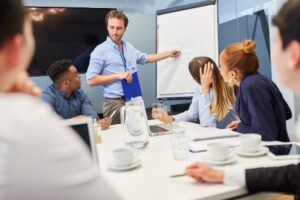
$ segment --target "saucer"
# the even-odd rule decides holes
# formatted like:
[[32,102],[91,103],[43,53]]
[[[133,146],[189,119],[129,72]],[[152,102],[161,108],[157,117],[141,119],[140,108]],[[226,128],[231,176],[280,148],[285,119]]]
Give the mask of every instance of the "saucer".
[[249,157],[253,157],[260,156],[264,155],[269,152],[269,149],[266,147],[262,146],[259,151],[251,153],[249,152],[245,152],[241,150],[241,147],[237,147],[235,150],[236,153],[241,156]]
[[132,164],[122,166],[120,165],[116,165],[113,161],[109,162],[107,166],[108,168],[108,169],[116,171],[125,171],[137,168],[138,167],[141,165],[141,160],[139,159],[136,160],[131,163]]
[[207,154],[205,154],[201,156],[201,160],[206,163],[208,164],[215,165],[223,165],[230,164],[236,161],[236,156],[235,158],[234,154],[231,154],[226,160],[218,161],[209,159]]

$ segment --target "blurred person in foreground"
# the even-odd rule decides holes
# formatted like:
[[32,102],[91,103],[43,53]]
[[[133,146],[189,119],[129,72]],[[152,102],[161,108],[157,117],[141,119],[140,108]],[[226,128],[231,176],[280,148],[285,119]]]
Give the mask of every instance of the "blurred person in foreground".
[[1,199],[12,200],[19,199],[42,200],[65,200],[70,199],[75,200],[90,199],[88,200],[111,199],[119,199],[115,192],[109,187],[103,178],[99,176],[98,168],[92,161],[89,151],[78,136],[69,128],[65,127],[63,123],[51,110],[48,106],[30,95],[39,96],[39,89],[27,78],[26,71],[34,51],[34,41],[31,23],[21,0],[1,0],[0,5],[0,119],[0,158],[1,162],[0,169],[1,184],[0,193]]

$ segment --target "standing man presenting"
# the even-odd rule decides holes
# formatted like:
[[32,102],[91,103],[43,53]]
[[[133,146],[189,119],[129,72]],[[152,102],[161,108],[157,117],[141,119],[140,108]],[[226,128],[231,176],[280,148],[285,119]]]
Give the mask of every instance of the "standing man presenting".
[[108,117],[116,110],[115,114],[112,118],[112,123],[120,123],[120,115],[119,113],[120,109],[124,104],[124,95],[122,87],[121,80],[126,79],[128,84],[132,82],[132,74],[137,71],[137,64],[144,64],[159,61],[171,57],[177,57],[180,55],[180,51],[176,50],[157,54],[145,54],[134,48],[132,44],[122,40],[123,35],[126,30],[128,23],[128,17],[120,10],[111,10],[107,15],[105,19],[109,36],[108,36],[106,41],[96,47],[91,55],[89,66],[86,74],[87,82],[90,86],[97,86],[102,85],[104,98],[103,109],[103,113],[104,117]]

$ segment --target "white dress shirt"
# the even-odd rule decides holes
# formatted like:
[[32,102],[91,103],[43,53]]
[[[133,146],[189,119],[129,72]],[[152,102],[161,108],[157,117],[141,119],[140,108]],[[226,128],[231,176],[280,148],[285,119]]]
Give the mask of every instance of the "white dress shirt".
[[212,114],[210,111],[210,105],[212,104],[213,100],[213,91],[214,90],[210,89],[209,94],[206,94],[202,93],[201,85],[197,85],[195,88],[194,94],[192,100],[192,101],[188,110],[182,113],[172,116],[174,117],[176,121],[185,121],[196,122],[198,118],[199,119],[201,123],[201,125],[211,127],[216,127],[216,119]]
[[225,167],[224,172],[224,184],[227,185],[233,185],[240,186],[242,187],[246,185],[245,174],[245,169],[238,167]]
[[192,100],[192,101],[188,110],[182,113],[173,116],[176,122],[177,121],[184,121],[195,122],[199,119],[200,123],[203,127],[207,127],[226,128],[227,125],[234,120],[238,119],[238,117],[235,113],[234,110],[230,111],[226,117],[222,120],[218,121],[213,113],[211,113],[210,108],[214,100],[214,92],[212,88],[210,90],[208,94],[203,93],[202,90],[201,85],[197,85],[195,88],[194,94]]
[[87,199],[91,200],[108,199],[119,199],[115,192],[109,186],[103,177],[99,176],[98,167],[93,164],[89,151],[80,138],[70,129],[64,126],[62,120],[52,112],[50,107],[36,99],[24,95],[16,94],[0,94],[0,189],[0,199],[13,200],[25,199],[36,200],[78,200]]

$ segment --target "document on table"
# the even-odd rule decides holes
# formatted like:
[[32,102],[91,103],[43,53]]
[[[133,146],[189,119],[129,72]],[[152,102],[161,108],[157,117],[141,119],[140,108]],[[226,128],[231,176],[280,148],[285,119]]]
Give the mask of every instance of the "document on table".
[[190,141],[189,145],[191,153],[192,152],[199,152],[206,151],[207,147],[207,144],[211,142],[221,142],[226,143],[233,147],[238,145],[238,137],[240,134],[236,132],[230,130],[222,129],[209,128],[205,128],[205,132],[201,131],[202,132],[197,134],[193,132],[190,136]]
[[190,151],[194,153],[201,152],[203,152],[207,150],[207,144],[211,142],[220,142],[229,144],[232,147],[238,146],[239,142],[238,141],[238,137],[231,137],[227,138],[223,138],[210,140],[196,141],[190,141],[189,146]]

